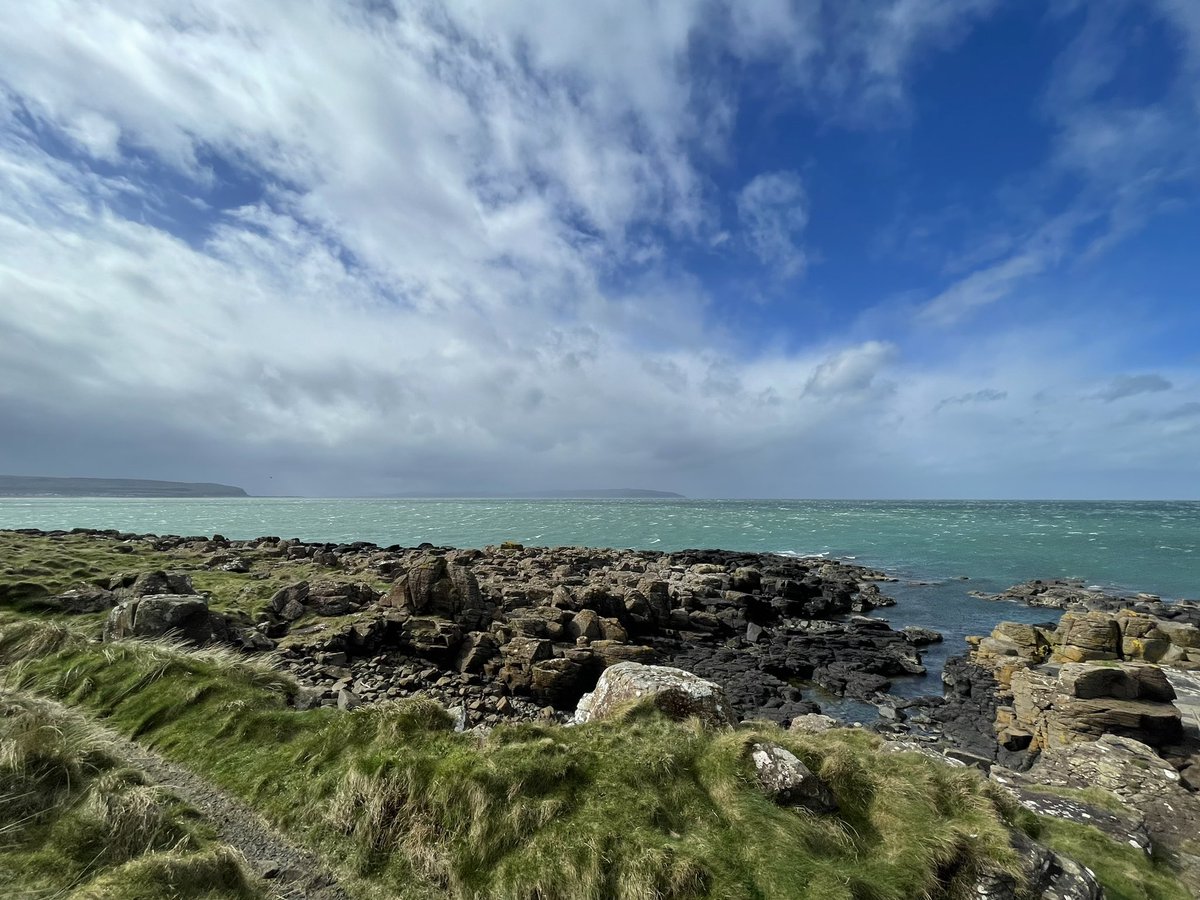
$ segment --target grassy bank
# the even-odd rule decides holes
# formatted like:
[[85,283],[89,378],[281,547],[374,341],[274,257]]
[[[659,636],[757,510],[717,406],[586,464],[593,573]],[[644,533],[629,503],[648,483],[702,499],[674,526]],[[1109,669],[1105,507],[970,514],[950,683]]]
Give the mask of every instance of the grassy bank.
[[103,733],[83,717],[29,694],[0,692],[0,895],[11,897],[69,897],[78,900],[149,900],[166,897],[248,900],[264,896],[247,875],[239,855],[215,842],[209,829],[168,791],[147,784],[141,772],[121,764]]
[[[568,729],[524,725],[497,729],[485,741],[453,731],[443,710],[420,700],[341,713],[331,710],[293,711],[286,706],[290,682],[269,669],[226,654],[137,643],[100,645],[63,626],[11,620],[0,625],[0,655],[10,686],[47,693],[87,710],[250,801],[281,827],[345,866],[362,895],[413,897],[759,897],[896,898],[967,895],[979,870],[1016,864],[1007,844],[1011,810],[974,773],[942,767],[915,755],[875,753],[875,738],[852,732],[800,737],[769,726],[717,734],[634,709],[625,721]],[[830,783],[843,808],[837,816],[819,816],[775,806],[754,787],[746,747],[765,738],[787,746]]]
[[[366,581],[384,591],[389,585],[372,577],[359,578],[303,560],[286,560],[270,549],[243,549],[236,554],[250,566],[246,573],[220,571],[206,566],[214,555],[184,547],[156,551],[151,540],[122,541],[87,534],[29,535],[0,531],[0,607],[45,618],[53,616],[53,605],[47,599],[81,583],[103,584],[116,575],[157,570],[188,572],[197,590],[211,593],[210,608],[223,613],[239,613],[251,618],[267,608],[269,599],[282,587],[304,580],[331,578]],[[69,616],[76,626],[103,622],[104,613]]]

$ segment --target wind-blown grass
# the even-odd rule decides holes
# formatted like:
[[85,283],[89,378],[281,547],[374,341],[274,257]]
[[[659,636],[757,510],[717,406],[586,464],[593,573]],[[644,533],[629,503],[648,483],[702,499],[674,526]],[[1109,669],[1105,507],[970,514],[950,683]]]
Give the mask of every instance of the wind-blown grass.
[[[142,642],[98,644],[65,628],[23,620],[0,623],[0,660],[13,687],[41,691],[89,710],[245,798],[286,830],[342,863],[363,893],[406,897],[587,898],[697,897],[896,898],[967,896],[978,871],[1016,865],[1008,844],[1010,808],[975,774],[939,766],[917,755],[876,753],[877,739],[859,732],[799,737],[767,725],[715,733],[635,707],[623,720],[574,728],[515,724],[496,729],[485,739],[453,732],[447,713],[427,700],[390,703],[344,713],[326,709],[298,712],[288,707],[291,680],[249,657]],[[747,745],[769,739],[790,748],[829,783],[843,807],[838,815],[820,816],[775,805],[754,786]],[[111,813],[136,819],[136,808]]]
[[163,789],[147,784],[141,774],[120,764],[109,739],[84,717],[28,694],[4,692],[0,694],[0,836],[0,895],[17,897],[101,897],[117,900],[145,897],[251,898],[261,896],[246,876],[239,857],[228,848],[216,847],[190,811]]
[[[842,729],[815,735],[790,734],[768,723],[721,732],[667,720],[651,709],[635,706],[620,720],[572,728],[530,724],[502,726],[485,737],[454,733],[449,715],[433,701],[415,699],[355,709],[295,711],[288,705],[296,685],[256,657],[144,642],[101,644],[61,626],[0,618],[0,663],[11,686],[47,693],[90,712],[247,800],[281,828],[340,867],[345,885],[363,897],[556,898],[830,898],[834,900],[897,900],[968,897],[981,871],[1017,869],[1009,841],[1013,827],[1035,827],[1031,818],[973,771],[943,766],[916,754],[879,752],[879,740],[868,733]],[[792,750],[830,785],[842,809],[832,816],[776,806],[755,787],[747,747],[767,739]],[[138,819],[133,800],[111,815]],[[154,871],[154,854],[129,865]],[[1155,869],[1150,876],[1172,883],[1169,874]]]

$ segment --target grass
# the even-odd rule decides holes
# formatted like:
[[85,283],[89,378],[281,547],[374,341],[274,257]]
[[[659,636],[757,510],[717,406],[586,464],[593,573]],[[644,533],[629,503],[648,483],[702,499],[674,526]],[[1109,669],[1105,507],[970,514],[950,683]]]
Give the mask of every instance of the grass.
[[229,848],[215,844],[208,829],[179,801],[163,789],[147,784],[139,771],[121,766],[108,740],[89,720],[28,694],[5,692],[0,693],[0,856],[0,892],[6,896],[129,899],[146,897],[255,898],[263,896],[247,875],[240,857]]
[[[290,680],[248,657],[136,642],[101,645],[62,625],[9,619],[0,623],[0,659],[12,687],[49,694],[87,710],[245,798],[285,830],[342,865],[352,888],[362,896],[531,898],[768,897],[897,900],[919,897],[965,897],[980,870],[1017,864],[1007,841],[1015,810],[975,773],[937,765],[918,755],[877,753],[877,738],[858,732],[798,736],[766,724],[718,734],[635,707],[623,720],[569,729],[529,724],[497,728],[486,740],[453,731],[445,710],[423,700],[388,704],[343,713],[326,709],[297,712],[287,707]],[[823,816],[777,807],[754,786],[747,745],[769,739],[791,749],[828,782],[842,805],[840,814]],[[139,865],[154,868],[148,855]]]
[[[287,561],[260,550],[241,550],[237,553],[251,565],[248,573],[231,573],[204,567],[213,554],[184,548],[157,551],[146,541],[119,542],[111,538],[85,534],[29,535],[0,531],[0,607],[46,618],[48,610],[43,601],[82,582],[102,585],[114,575],[160,570],[185,571],[191,575],[195,589],[211,593],[211,609],[227,613],[240,613],[252,618],[267,608],[269,599],[282,587],[301,580],[340,579],[368,582],[381,591],[390,586],[373,575],[351,574],[323,567],[306,560]],[[104,612],[69,617],[78,625],[98,625],[105,617]]]
[[1093,827],[1050,817],[1039,817],[1038,839],[1052,849],[1092,869],[1104,886],[1107,900],[1190,900],[1194,896],[1178,880],[1169,861],[1158,856],[1148,857],[1141,851],[1109,839]]

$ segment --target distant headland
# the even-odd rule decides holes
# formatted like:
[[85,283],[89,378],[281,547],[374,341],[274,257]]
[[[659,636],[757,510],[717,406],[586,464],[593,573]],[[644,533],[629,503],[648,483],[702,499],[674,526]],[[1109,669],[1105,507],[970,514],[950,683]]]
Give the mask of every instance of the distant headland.
[[240,487],[211,483],[195,483],[123,478],[113,479],[105,478],[27,476],[0,475],[0,497],[107,497],[156,498],[247,497],[246,491]]

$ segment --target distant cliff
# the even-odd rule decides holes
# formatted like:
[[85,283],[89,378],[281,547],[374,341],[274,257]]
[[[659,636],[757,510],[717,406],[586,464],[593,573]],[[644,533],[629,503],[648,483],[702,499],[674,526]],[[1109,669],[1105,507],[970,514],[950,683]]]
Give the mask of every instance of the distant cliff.
[[222,484],[163,481],[136,479],[117,479],[70,477],[14,476],[0,475],[0,497],[38,496],[53,497],[241,497],[248,496],[242,488]]

